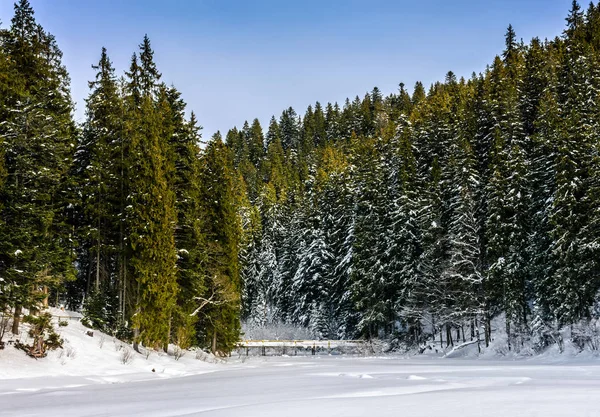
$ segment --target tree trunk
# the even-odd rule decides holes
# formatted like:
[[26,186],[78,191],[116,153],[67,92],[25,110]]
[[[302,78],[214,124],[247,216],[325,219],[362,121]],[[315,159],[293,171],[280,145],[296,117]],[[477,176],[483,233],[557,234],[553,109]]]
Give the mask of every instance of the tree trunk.
[[[126,261],[124,245],[123,243],[125,234],[124,231],[123,217],[119,223],[119,243],[120,265],[120,269],[119,284],[122,288],[121,299],[121,319],[124,323],[126,315],[126,306],[125,302],[126,292]],[[119,203],[120,207],[120,215],[124,216],[125,199],[124,188],[124,151],[123,140],[124,136],[123,131],[123,125],[124,115],[122,113],[121,126],[120,153],[120,199]]]
[[95,285],[95,291],[98,292],[100,287],[100,243],[101,245],[100,236],[100,219],[98,222],[98,234],[97,245],[96,264]]
[[[133,346],[135,350],[140,354],[138,342],[139,341],[140,329],[136,327],[135,329],[134,327],[134,344]],[[140,305],[139,299],[140,295],[140,282],[138,281],[135,306],[136,306],[136,313],[134,314],[139,314],[140,310],[139,304]]]
[[49,298],[48,287],[46,286],[43,287],[43,292],[45,295],[44,299],[43,300],[43,306],[44,308],[48,308],[48,302]]
[[481,346],[480,333],[478,324],[477,319],[475,319],[474,326],[475,336],[476,334],[477,339],[478,353],[481,353]]
[[163,347],[164,352],[167,353],[168,353],[168,347],[170,340],[171,330],[172,320],[173,319],[169,318],[168,330],[167,333],[166,342]]
[[522,275],[521,280],[522,278],[522,282],[521,284],[523,289],[522,294],[521,300],[522,302],[522,311],[523,315],[522,322],[522,330],[527,327],[527,311],[528,307],[525,288],[526,287],[525,280],[525,279]]
[[488,313],[486,313],[485,318],[484,328],[485,340],[486,347],[489,347],[489,345],[491,341],[491,325],[490,318]]
[[212,345],[211,348],[213,355],[216,355],[217,347],[217,333],[215,328],[213,331]]
[[121,320],[124,321],[125,317],[125,294],[124,271],[124,259],[122,237],[123,239],[122,226],[120,224],[119,241],[120,239],[119,248],[119,272],[118,276],[119,296],[119,305]]
[[123,256],[123,305],[122,318],[124,322],[126,317],[127,317],[126,313],[127,303],[126,305],[127,297],[127,265],[125,256]]
[[19,332],[20,318],[21,318],[22,306],[18,304],[15,308],[13,320],[12,333],[16,336]]
[[85,294],[87,295],[90,293],[91,285],[92,269],[91,271],[92,266],[91,265],[91,260],[88,264],[86,274],[86,289]]
[[133,348],[136,352],[141,353],[139,349],[139,338],[140,332],[138,328],[134,328],[133,331],[134,333]]
[[508,350],[511,351],[511,337],[510,322],[508,318],[506,320],[506,328],[507,340]]

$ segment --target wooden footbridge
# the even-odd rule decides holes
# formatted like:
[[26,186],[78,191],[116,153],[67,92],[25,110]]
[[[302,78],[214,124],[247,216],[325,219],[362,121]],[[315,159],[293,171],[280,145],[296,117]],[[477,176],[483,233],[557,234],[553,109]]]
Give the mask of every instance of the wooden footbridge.
[[241,356],[244,352],[247,357],[251,351],[256,351],[260,356],[275,355],[291,355],[306,354],[309,352],[313,355],[320,353],[330,354],[333,353],[341,354],[354,353],[365,353],[371,350],[370,342],[364,340],[243,340],[238,343],[238,351]]

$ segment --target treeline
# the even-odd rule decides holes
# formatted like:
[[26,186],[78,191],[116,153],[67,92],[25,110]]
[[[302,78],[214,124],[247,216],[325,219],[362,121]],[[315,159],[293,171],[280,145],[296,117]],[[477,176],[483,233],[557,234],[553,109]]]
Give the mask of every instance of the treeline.
[[0,30],[0,184],[1,202],[0,233],[0,314],[13,314],[13,333],[18,333],[21,313],[37,311],[42,303],[65,304],[72,309],[83,308],[86,324],[153,348],[165,348],[170,341],[184,348],[194,345],[212,347],[213,351],[229,351],[239,337],[239,284],[238,249],[241,232],[238,211],[241,199],[239,181],[229,152],[217,134],[204,148],[200,149],[200,128],[193,113],[186,119],[186,105],[175,88],[162,83],[147,36],[132,57],[129,70],[118,78],[105,49],[101,51],[86,103],[86,121],[78,127],[72,119],[73,108],[67,72],[61,62],[61,53],[53,37],[36,22],[28,0],[19,0],[9,27]]
[[272,118],[265,137],[258,121],[228,132],[226,142],[233,153],[236,168],[243,176],[250,204],[242,214],[247,243],[242,251],[243,317],[260,326],[279,320],[309,326],[326,338],[392,337],[412,343],[443,335],[445,343],[477,337],[488,342],[492,336],[491,320],[504,316],[509,348],[535,335],[544,344],[554,330],[598,317],[600,278],[600,6],[591,4],[585,12],[574,1],[562,36],[549,40],[519,41],[512,27],[507,28],[505,49],[484,72],[461,80],[449,71],[444,82],[435,83],[427,91],[417,82],[411,95],[401,83],[399,92],[386,97],[376,88],[364,97],[339,105],[310,106],[301,119],[291,108],[284,111],[278,121]]

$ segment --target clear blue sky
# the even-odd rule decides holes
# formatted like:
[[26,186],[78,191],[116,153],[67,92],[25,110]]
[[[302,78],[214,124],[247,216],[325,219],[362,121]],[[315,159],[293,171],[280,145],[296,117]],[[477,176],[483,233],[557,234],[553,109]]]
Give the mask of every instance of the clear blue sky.
[[[98,60],[101,47],[105,46],[120,75],[127,68],[131,57],[146,32],[152,41],[156,61],[165,81],[177,87],[204,127],[205,139],[218,130],[225,131],[257,116],[265,129],[272,113],[278,117],[283,108],[291,105],[302,115],[309,104],[319,101],[323,104],[361,95],[376,85],[386,94],[396,91],[401,80],[411,88],[418,79],[427,85],[443,78],[448,69],[467,78],[473,71],[481,72],[503,48],[505,28],[512,23],[519,38],[551,38],[561,33],[572,0],[460,0],[380,1],[326,0],[284,1],[180,0],[30,0],[39,22],[55,36],[64,54],[64,61],[71,75],[73,96],[77,103],[76,119],[81,120],[84,114],[84,99],[88,93],[87,82],[94,74],[90,66]],[[0,18],[6,27],[12,16],[12,0],[0,0]]]

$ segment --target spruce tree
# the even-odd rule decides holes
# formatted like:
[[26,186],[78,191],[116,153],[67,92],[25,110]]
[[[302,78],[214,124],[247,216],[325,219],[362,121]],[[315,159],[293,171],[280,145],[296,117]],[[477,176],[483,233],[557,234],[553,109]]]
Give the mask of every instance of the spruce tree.
[[93,66],[97,73],[94,81],[89,83],[91,93],[87,100],[86,121],[83,128],[82,139],[77,149],[74,168],[78,183],[77,188],[82,198],[78,208],[78,228],[80,232],[79,279],[83,283],[78,286],[86,289],[86,293],[99,292],[102,282],[107,282],[107,288],[117,287],[117,265],[120,207],[119,183],[120,179],[120,139],[122,135],[122,124],[123,108],[113,67],[104,47],[98,64]]
[[128,162],[129,174],[129,192],[125,214],[127,221],[128,242],[130,253],[131,280],[135,295],[135,307],[132,317],[135,341],[150,347],[166,347],[169,341],[171,320],[177,297],[176,262],[174,231],[177,215],[175,207],[175,196],[167,181],[173,168],[169,159],[169,137],[163,129],[165,118],[164,107],[168,105],[163,97],[157,102],[159,75],[153,62],[149,41],[146,36],[140,46],[141,66],[137,66],[137,59],[133,58],[127,87],[125,133],[129,139]]
[[[423,248],[422,233],[419,222],[419,211],[420,203],[418,199],[417,184],[417,168],[413,150],[413,135],[411,123],[406,116],[400,116],[393,141],[397,164],[394,171],[395,179],[396,194],[391,200],[389,214],[391,221],[391,232],[387,236],[387,253],[389,257],[389,263],[388,267],[390,280],[394,285],[393,296],[394,310],[397,314],[404,309],[413,292],[418,285],[416,284],[422,277],[419,266]],[[420,332],[420,322],[413,315],[404,315],[404,319],[413,332]]]
[[316,179],[318,195],[319,216],[321,220],[321,227],[324,232],[324,243],[326,250],[325,279],[322,285],[321,298],[319,302],[318,312],[320,317],[317,330],[325,337],[335,339],[353,337],[355,331],[356,321],[350,290],[350,283],[353,260],[354,225],[353,210],[353,198],[349,181],[350,177],[350,166],[344,153],[334,147],[325,147],[323,153]]
[[389,278],[382,273],[382,263],[380,258],[383,254],[382,248],[386,244],[382,242],[381,236],[385,235],[384,214],[386,210],[382,189],[385,185],[380,155],[375,140],[359,139],[355,136],[353,140],[354,144],[354,153],[352,157],[355,173],[353,184],[353,191],[356,196],[352,276],[351,287],[353,300],[360,319],[357,325],[357,332],[368,337],[378,337],[380,330],[384,332],[389,329],[391,308],[385,290]]
[[236,178],[230,153],[217,132],[208,144],[201,157],[200,176],[201,184],[200,199],[204,215],[203,222],[203,232],[206,237],[206,293],[197,302],[207,301],[202,310],[198,310],[199,318],[197,329],[201,343],[211,347],[212,351],[230,351],[239,338],[240,324],[240,271],[238,254],[241,230],[238,213],[239,197],[235,192],[239,178]]
[[167,88],[162,85],[160,97],[162,104],[164,135],[169,138],[170,155],[173,160],[173,166],[169,181],[169,188],[174,191],[176,218],[174,236],[175,248],[177,252],[177,284],[178,290],[177,303],[171,327],[171,336],[174,342],[183,348],[189,347],[195,340],[195,324],[197,317],[192,315],[196,307],[195,297],[204,294],[206,282],[205,271],[206,255],[204,249],[206,243],[202,227],[203,215],[200,203],[200,156],[201,150],[199,144],[201,138],[200,129],[195,114],[191,113],[189,121],[185,120],[185,103],[181,98],[181,94],[173,87]]
[[300,128],[297,114],[294,109],[291,107],[283,111],[279,121],[279,126],[281,141],[284,150],[290,150],[297,151],[300,141]]
[[62,55],[53,36],[45,31],[35,20],[33,10],[27,0],[22,0],[15,5],[15,13],[9,29],[2,36],[2,49],[13,65],[14,84],[16,88],[8,99],[9,114],[0,127],[0,134],[4,139],[6,180],[3,188],[2,227],[3,279],[13,286],[8,301],[14,309],[15,316],[13,332],[18,333],[21,308],[37,308],[39,301],[46,297],[47,288],[58,290],[66,280],[74,279],[73,256],[70,229],[67,225],[68,202],[68,180],[67,175],[73,155],[76,131],[71,115],[73,107],[69,91],[69,77],[61,62]]

